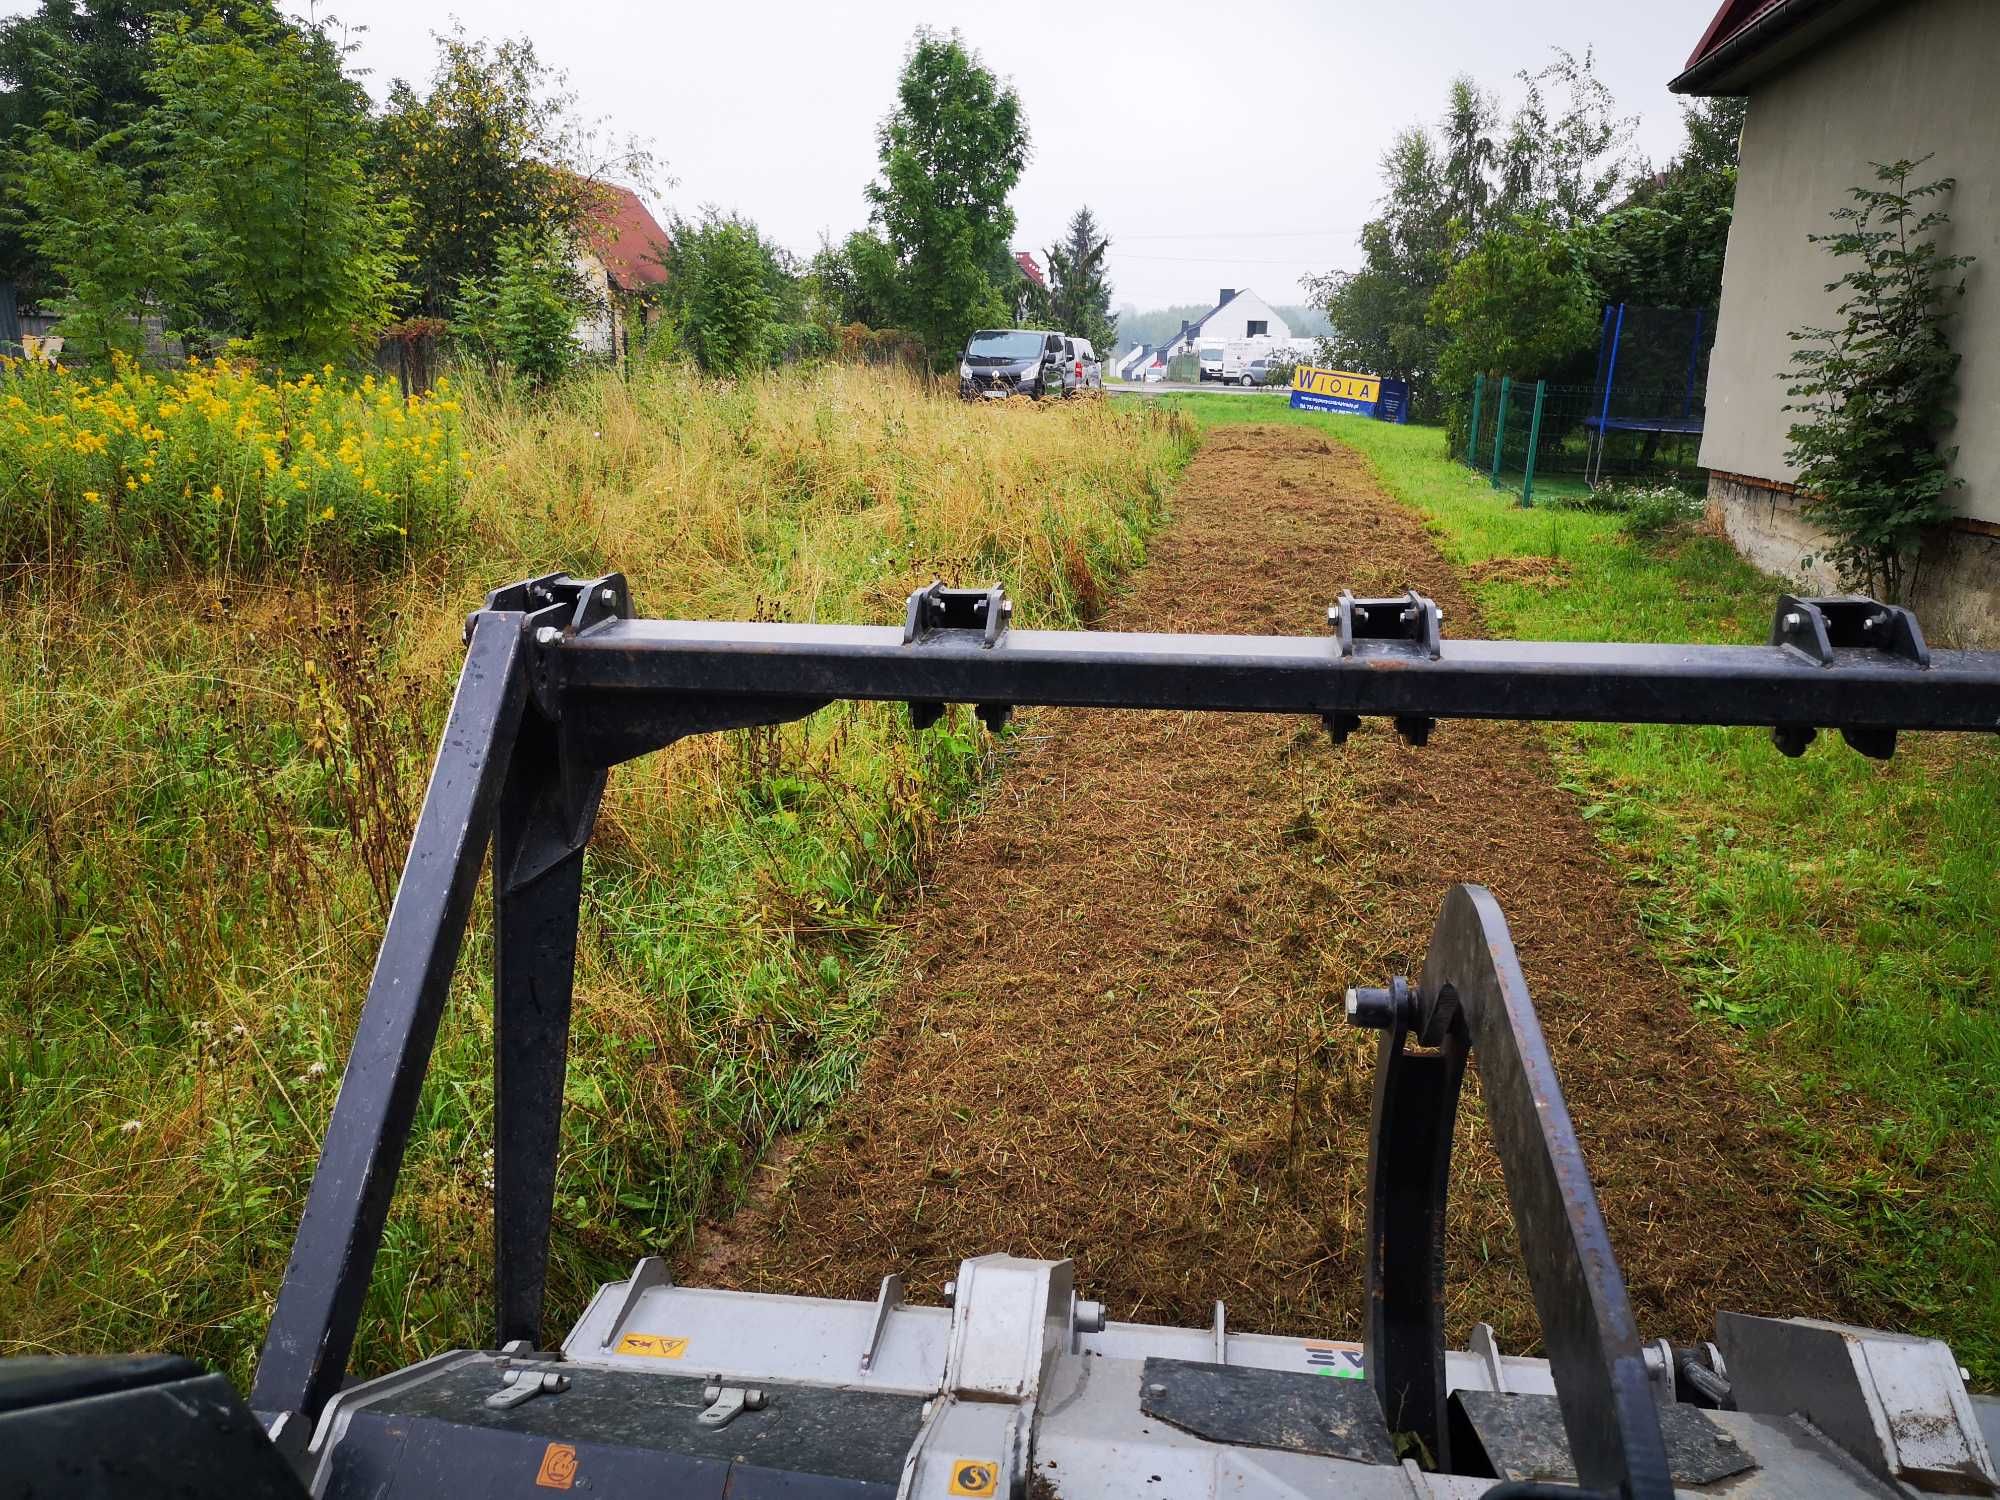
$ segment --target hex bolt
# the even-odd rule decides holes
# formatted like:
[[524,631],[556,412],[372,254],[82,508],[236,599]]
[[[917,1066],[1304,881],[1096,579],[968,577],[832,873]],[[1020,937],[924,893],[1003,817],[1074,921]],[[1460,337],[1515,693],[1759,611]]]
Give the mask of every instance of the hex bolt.
[[608,585],[599,589],[599,598],[602,603],[608,606],[615,606],[618,598],[616,589]]
[[1795,630],[1801,627],[1803,623],[1803,615],[1797,611],[1791,611],[1784,614],[1782,623],[1787,630]]
[[944,1283],[942,1289],[942,1299],[943,1305],[950,1307],[955,1305],[957,1289],[955,1280],[951,1280]]
[[1398,1021],[1414,1019],[1415,997],[1406,978],[1398,976],[1386,988],[1352,987],[1345,992],[1345,1009],[1349,1024],[1370,1029],[1391,1029]]
[[561,631],[557,627],[545,625],[537,629],[535,633],[535,639],[538,644],[545,646],[555,645],[561,638]]

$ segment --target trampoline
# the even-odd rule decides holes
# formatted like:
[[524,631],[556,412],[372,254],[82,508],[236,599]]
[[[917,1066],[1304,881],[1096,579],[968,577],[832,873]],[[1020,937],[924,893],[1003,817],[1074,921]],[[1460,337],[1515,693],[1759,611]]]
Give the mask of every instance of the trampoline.
[[1621,302],[1603,308],[1594,392],[1600,393],[1597,412],[1583,419],[1589,440],[1583,479],[1594,489],[1603,481],[1610,441],[1615,434],[1630,434],[1643,440],[1642,466],[1651,466],[1662,439],[1698,439],[1704,430],[1706,369],[1714,335],[1714,321],[1709,309],[1631,308]]

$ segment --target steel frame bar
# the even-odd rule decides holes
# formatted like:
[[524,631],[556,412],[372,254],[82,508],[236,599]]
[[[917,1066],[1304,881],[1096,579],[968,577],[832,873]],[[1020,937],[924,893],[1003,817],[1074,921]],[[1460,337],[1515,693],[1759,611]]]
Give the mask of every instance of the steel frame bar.
[[250,1406],[267,1419],[312,1419],[338,1389],[345,1370],[493,821],[528,696],[527,647],[518,613],[495,611],[477,616],[469,634],[467,656],[395,899],[253,1384]]
[[[1673,1494],[1659,1418],[1626,1289],[1504,915],[1486,888],[1462,883],[1448,892],[1436,921],[1419,987],[1397,980],[1388,991],[1355,992],[1348,1013],[1358,1024],[1382,1026],[1371,1137],[1364,1367],[1393,1426],[1418,1433],[1446,1468],[1450,1463],[1445,1381],[1443,1256],[1453,1128],[1466,1057],[1476,1063],[1576,1471],[1582,1486],[1637,1500]],[[1436,1050],[1424,1054],[1406,1050],[1411,1041]]]
[[[1332,637],[1182,635],[1008,630],[990,647],[973,630],[936,630],[910,646],[894,627],[615,620],[548,647],[550,681],[582,750],[603,730],[657,744],[640,722],[685,710],[694,699],[747,711],[760,702],[794,699],[799,712],[838,699],[1495,719],[1989,731],[2000,729],[2000,652],[1935,651],[1927,668],[1878,648],[1837,647],[1825,666],[1791,647],[1445,640],[1435,660],[1406,641],[1363,640],[1345,657]],[[608,741],[591,758],[604,765],[623,757]]]

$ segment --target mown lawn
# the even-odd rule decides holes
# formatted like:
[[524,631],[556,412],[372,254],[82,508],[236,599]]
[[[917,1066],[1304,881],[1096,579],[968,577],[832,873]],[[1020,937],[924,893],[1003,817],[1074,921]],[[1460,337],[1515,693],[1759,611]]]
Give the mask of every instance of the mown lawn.
[[[1750,1080],[1794,1140],[1803,1203],[1847,1282],[1842,1291],[1883,1323],[1946,1337],[1983,1386],[2000,1384],[2000,817],[2000,737],[1907,735],[1893,762],[1870,762],[1824,734],[1800,761],[1782,758],[1759,729],[1563,726],[1550,729],[1565,781],[1638,892],[1648,932],[1697,1009],[1742,1032]],[[1560,507],[1540,484],[1533,510],[1446,457],[1442,432],[1213,397],[1178,398],[1203,423],[1274,419],[1319,427],[1365,454],[1387,491],[1422,513],[1444,554],[1471,572],[1489,633],[1525,639],[1763,641],[1782,581],[1748,566],[1721,540],[1688,532],[1645,543],[1624,534],[1620,516]]]

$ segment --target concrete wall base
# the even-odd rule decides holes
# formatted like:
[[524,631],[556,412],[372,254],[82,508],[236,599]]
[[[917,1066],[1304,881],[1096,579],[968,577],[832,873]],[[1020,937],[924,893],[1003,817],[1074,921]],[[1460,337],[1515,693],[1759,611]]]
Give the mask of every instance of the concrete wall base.
[[[1940,529],[1927,541],[1920,556],[1912,603],[1929,642],[1942,647],[2000,649],[2000,537],[1957,527]],[[1711,523],[1720,527],[1747,560],[1818,595],[1843,591],[1835,569],[1820,559],[1828,538],[1803,514],[1798,496],[1789,486],[1766,483],[1749,477],[1715,472],[1709,476],[1706,512]]]

